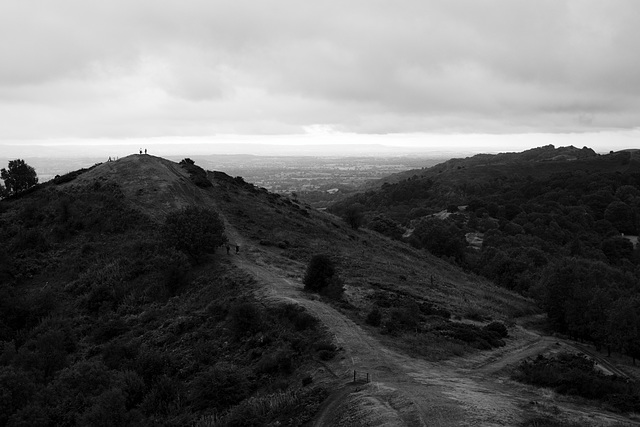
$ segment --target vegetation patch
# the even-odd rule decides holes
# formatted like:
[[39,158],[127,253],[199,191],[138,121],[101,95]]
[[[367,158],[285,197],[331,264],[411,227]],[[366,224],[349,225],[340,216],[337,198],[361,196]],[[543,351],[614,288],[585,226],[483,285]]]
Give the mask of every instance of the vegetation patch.
[[606,375],[596,370],[594,362],[585,356],[568,353],[558,353],[557,355],[549,356],[539,355],[534,359],[524,361],[513,376],[516,380],[541,387],[548,387],[561,394],[574,395],[602,402],[620,411],[627,412],[640,412],[640,387],[637,383],[615,376]]
[[212,183],[208,180],[207,173],[202,167],[195,165],[194,161],[188,158],[184,158],[186,159],[181,160],[179,164],[189,173],[191,181],[198,187],[205,188],[212,187]]
[[[83,187],[47,186],[21,196],[0,201],[0,291],[0,397],[0,425],[212,425],[247,425],[245,419],[256,424],[279,421],[280,425],[299,425],[310,419],[327,393],[311,379],[302,384],[301,378],[309,378],[308,372],[299,369],[334,357],[337,351],[317,321],[299,306],[263,306],[253,298],[254,280],[213,256],[200,256],[197,266],[188,261],[188,248],[168,243],[167,230],[128,206],[118,185],[98,180]],[[214,224],[217,237],[224,232],[222,225],[208,217],[207,224]],[[197,222],[187,221],[186,229],[197,229]]]

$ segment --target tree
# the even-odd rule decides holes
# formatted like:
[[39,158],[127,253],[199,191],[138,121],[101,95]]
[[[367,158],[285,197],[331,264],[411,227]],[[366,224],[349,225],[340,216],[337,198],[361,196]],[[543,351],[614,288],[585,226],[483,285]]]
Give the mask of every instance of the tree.
[[0,175],[5,182],[6,190],[11,194],[16,194],[29,188],[37,184],[38,180],[37,175],[34,168],[25,163],[22,159],[10,160],[8,164],[8,169],[2,168]]
[[355,204],[350,206],[346,209],[344,213],[343,218],[352,229],[357,230],[362,224],[364,219],[363,210],[363,206],[359,204]]
[[217,213],[209,209],[192,206],[169,214],[166,219],[162,229],[162,233],[167,244],[187,254],[197,264],[205,253],[212,252],[218,247],[227,242],[227,238],[224,232],[224,225]]
[[303,281],[306,289],[323,294],[331,298],[338,299],[341,297],[344,290],[342,281],[338,276],[333,262],[329,256],[322,254],[317,254],[312,257],[307,268]]
[[634,234],[637,232],[633,210],[630,206],[623,202],[615,201],[608,205],[604,213],[604,218],[612,223],[620,233]]
[[464,234],[453,222],[446,220],[442,220],[435,218],[423,218],[416,226],[413,234],[423,247],[433,254],[439,257],[451,257],[458,261],[462,261],[464,257],[464,251],[466,246],[466,242]]

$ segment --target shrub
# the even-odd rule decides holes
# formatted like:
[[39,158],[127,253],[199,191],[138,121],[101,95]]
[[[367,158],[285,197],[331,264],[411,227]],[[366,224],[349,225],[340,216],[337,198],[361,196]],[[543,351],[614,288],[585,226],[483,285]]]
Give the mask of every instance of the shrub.
[[[162,414],[166,415],[170,413],[180,399],[180,390],[178,381],[175,378],[163,375],[156,378],[150,391],[144,398],[140,406],[141,409],[147,414]],[[124,406],[124,398],[122,403]]]
[[116,342],[111,342],[105,346],[102,355],[102,359],[104,364],[111,369],[118,369],[134,360],[138,353],[138,349],[135,345]]
[[9,367],[0,367],[0,425],[5,425],[10,416],[26,404],[31,398],[36,391],[36,387],[31,376],[22,370]]
[[355,204],[348,207],[343,214],[343,218],[352,229],[357,230],[362,225],[364,221],[363,206],[359,204]]
[[262,374],[274,374],[280,372],[287,373],[291,373],[293,369],[293,361],[294,353],[288,348],[283,348],[271,353],[264,355],[257,365],[256,368],[256,372]]
[[197,264],[206,252],[214,252],[216,248],[227,242],[227,238],[224,233],[224,226],[222,221],[216,212],[205,208],[191,206],[175,212],[170,213],[166,219],[162,231],[163,236],[168,245],[177,249],[183,252],[192,258]]
[[98,427],[106,427],[132,425],[140,421],[136,416],[127,412],[125,405],[126,401],[126,397],[122,390],[118,389],[110,389],[96,398],[92,406],[78,418],[78,425],[87,425]]
[[197,409],[215,408],[220,411],[236,404],[246,398],[250,390],[249,383],[244,374],[236,366],[226,363],[218,363],[212,368],[199,374],[191,383],[190,390],[188,397],[189,402]]
[[311,291],[318,292],[329,286],[331,280],[336,273],[334,264],[329,256],[322,254],[317,254],[312,257],[307,268],[303,281],[306,289]]
[[490,331],[496,332],[501,338],[505,338],[508,337],[508,332],[507,328],[502,322],[494,321],[484,327],[485,330]]
[[636,384],[615,376],[607,376],[594,369],[594,362],[584,356],[566,353],[560,353],[554,356],[548,357],[541,355],[532,360],[526,360],[519,366],[519,370],[514,375],[515,380],[543,387],[549,387],[562,394],[578,395],[590,399],[595,399],[607,402],[621,411],[630,412],[638,412],[640,408],[640,387]]
[[344,293],[344,283],[341,278],[337,277],[338,276],[333,276],[329,281],[328,286],[320,291],[320,294],[332,299],[336,300],[340,300]]
[[372,326],[378,327],[381,323],[382,317],[381,311],[377,308],[379,307],[374,307],[368,314],[366,318],[366,323]]
[[307,312],[303,307],[293,304],[285,304],[278,309],[278,315],[282,318],[286,319],[291,322],[297,331],[302,331],[315,328],[318,323],[318,320]]
[[314,344],[314,348],[321,360],[325,361],[333,359],[337,353],[338,349],[333,343],[329,341],[324,340]]
[[258,307],[253,302],[242,302],[233,306],[230,311],[231,322],[232,328],[237,338],[247,334],[254,334],[262,329],[262,316]]
[[425,303],[420,304],[420,310],[422,314],[429,316],[429,315],[438,316],[448,319],[451,317],[451,313],[448,310],[435,307],[430,303],[425,302]]
[[145,385],[143,379],[136,373],[134,371],[126,370],[118,373],[115,383],[124,393],[126,397],[125,403],[126,409],[131,409],[141,403],[145,394]]
[[212,183],[208,180],[206,171],[202,168],[196,165],[194,161],[188,158],[184,158],[179,164],[189,173],[191,181],[197,186],[203,188],[212,187]]

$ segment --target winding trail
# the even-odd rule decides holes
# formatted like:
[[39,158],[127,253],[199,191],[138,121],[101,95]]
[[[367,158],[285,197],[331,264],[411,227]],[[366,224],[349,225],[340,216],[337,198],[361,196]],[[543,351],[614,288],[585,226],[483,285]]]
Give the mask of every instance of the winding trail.
[[[337,345],[343,349],[343,358],[325,364],[334,378],[338,378],[340,383],[321,409],[313,423],[314,427],[333,426],[516,426],[533,414],[558,413],[559,409],[565,419],[574,421],[579,420],[586,426],[629,425],[640,425],[620,415],[582,406],[546,390],[515,383],[499,373],[508,366],[559,345],[570,347],[572,345],[519,328],[520,337],[503,348],[439,363],[434,363],[410,357],[387,348],[347,317],[311,294],[304,292],[302,284],[287,277],[287,272],[261,260],[273,255],[268,249],[249,247],[239,233],[225,220],[230,241],[241,246],[240,255],[230,255],[232,263],[255,278],[259,284],[258,296],[267,301],[299,304],[319,319],[334,336]],[[354,370],[369,373],[372,382],[358,385],[352,384]]]

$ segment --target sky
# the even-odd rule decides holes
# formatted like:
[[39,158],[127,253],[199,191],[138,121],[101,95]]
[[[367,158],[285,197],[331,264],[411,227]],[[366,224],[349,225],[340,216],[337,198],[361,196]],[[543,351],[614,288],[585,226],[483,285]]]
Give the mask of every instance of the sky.
[[324,1],[276,0],[247,1],[189,0],[1,0],[0,15],[0,151],[43,146],[83,152],[96,145],[152,146],[160,150],[187,147],[235,147],[245,151],[257,144],[296,147],[330,145],[334,152],[344,146],[408,147],[417,150],[516,151],[546,144],[588,146],[602,152],[640,146],[640,2],[635,0],[374,0]]

